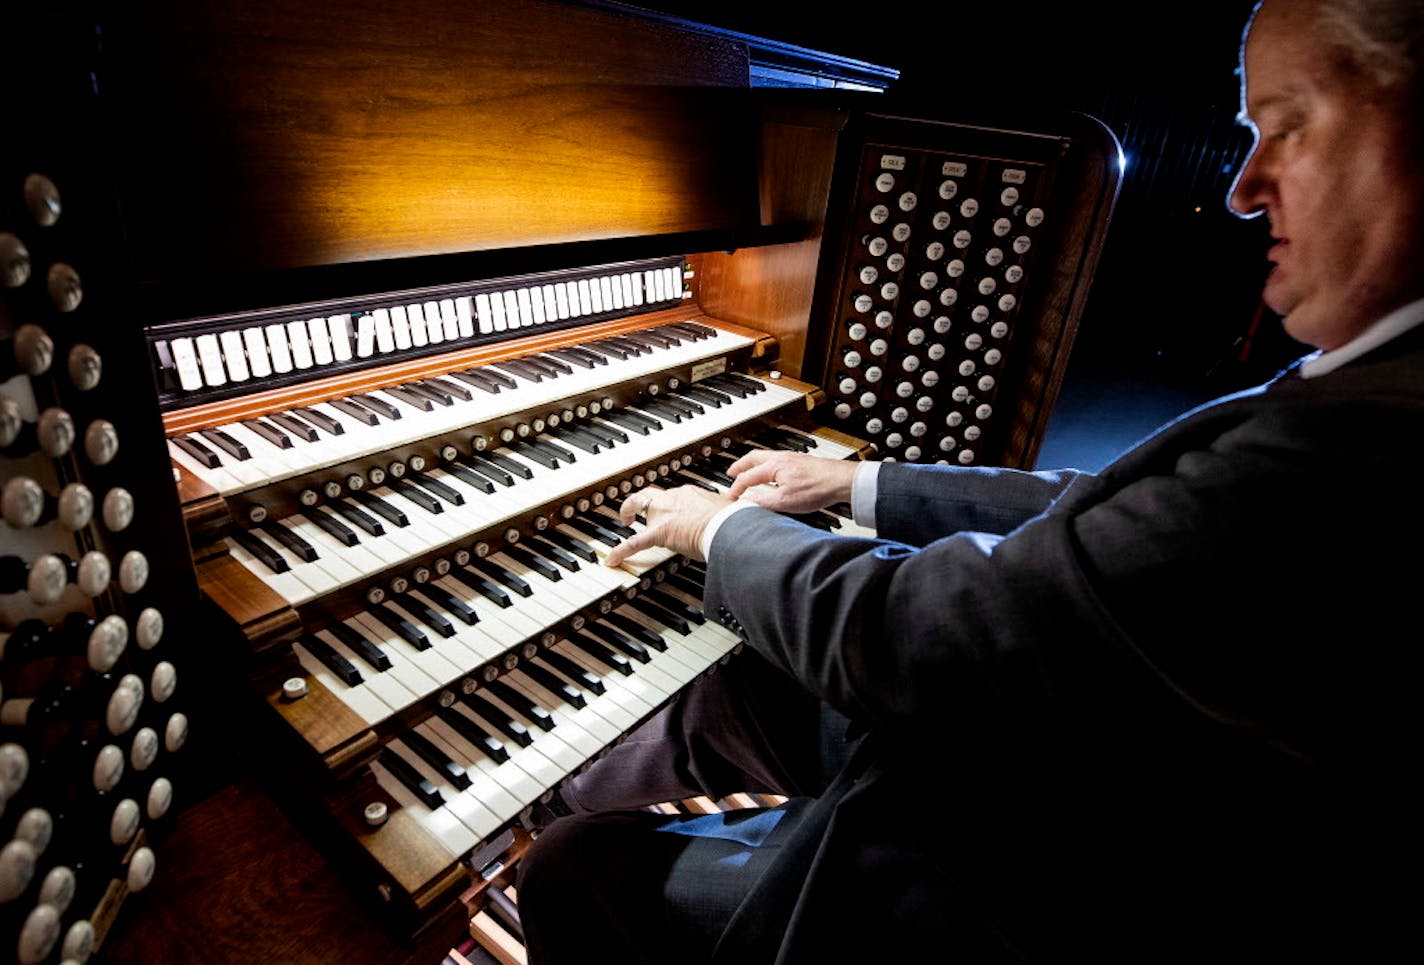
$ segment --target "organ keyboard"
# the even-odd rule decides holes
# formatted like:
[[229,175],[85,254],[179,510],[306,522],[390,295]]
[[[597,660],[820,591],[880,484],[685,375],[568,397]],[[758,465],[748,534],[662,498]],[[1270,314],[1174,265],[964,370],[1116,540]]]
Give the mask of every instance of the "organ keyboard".
[[[496,280],[442,291],[392,294],[337,313],[327,305],[168,323],[147,332],[158,384],[166,385],[164,426],[202,589],[243,632],[242,646],[255,655],[253,678],[300,756],[315,762],[330,809],[407,921],[469,888],[467,856],[740,645],[735,635],[700,614],[700,567],[660,549],[645,550],[614,570],[601,564],[609,549],[634,531],[617,519],[622,497],[646,485],[690,484],[722,490],[734,455],[757,443],[854,459],[860,446],[807,420],[819,390],[755,364],[773,348],[762,334],[700,313],[681,261],[657,261]],[[354,318],[341,332],[359,331],[365,320],[443,301],[469,324],[442,335],[442,353],[393,336],[387,353],[313,351],[304,367],[345,370],[234,396],[232,373],[260,369],[262,317]],[[588,309],[594,323],[556,329],[561,292],[578,291],[570,276],[600,278],[621,297],[567,301],[571,319]],[[490,305],[526,306],[521,324],[489,320]],[[815,522],[828,528],[853,528],[846,517],[824,512]],[[183,376],[188,345],[208,361]]]
[[[97,12],[83,2],[7,2],[0,65],[13,88],[44,92],[26,112],[15,176],[50,169],[97,214],[75,240],[71,269],[18,286],[71,314],[79,291],[125,368],[122,448],[147,474],[128,488],[155,500],[145,534],[171,538],[181,575],[149,587],[177,617],[202,592],[204,708],[234,746],[210,759],[243,761],[405,942],[469,920],[490,851],[535,803],[695,679],[735,656],[737,639],[700,613],[702,566],[652,549],[611,570],[601,562],[627,531],[616,516],[623,497],[643,485],[727,487],[729,463],[750,446],[790,448],[840,458],[879,457],[1029,466],[1064,368],[1117,184],[1115,142],[1092,119],[975,117],[827,92],[750,91],[746,43],[601,3],[350,0],[339,15],[288,0],[206,4],[142,0]],[[259,803],[232,815],[215,793],[188,828],[222,822],[195,843],[203,857],[229,851],[274,821]],[[6,409],[0,450],[79,447],[74,429],[48,412]],[[205,886],[164,889],[180,931],[236,936],[252,915],[192,915]],[[14,493],[6,520],[78,519],[59,486]],[[35,367],[36,338],[3,316],[11,372]],[[801,516],[808,525],[864,537],[843,506]],[[8,221],[0,226],[0,282],[19,276]],[[232,958],[271,958],[266,941],[303,923],[283,920]],[[99,460],[113,457],[113,437],[97,431],[81,445]],[[80,351],[68,372],[81,391],[97,376]],[[94,568],[57,562],[59,578],[94,583]],[[259,854],[220,874],[258,877]],[[120,946],[142,961],[146,942],[132,935]]]

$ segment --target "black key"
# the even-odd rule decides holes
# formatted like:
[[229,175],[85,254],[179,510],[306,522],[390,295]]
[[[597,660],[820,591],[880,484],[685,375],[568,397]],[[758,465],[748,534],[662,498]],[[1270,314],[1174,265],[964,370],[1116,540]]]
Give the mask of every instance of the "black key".
[[335,621],[325,628],[339,639],[345,646],[376,671],[380,672],[390,669],[391,662],[388,656],[379,645],[343,621]]
[[[626,656],[595,638],[582,632],[576,632],[568,637],[570,644],[600,663],[625,676],[633,675],[634,669]],[[643,650],[642,662],[650,661],[650,656]]]
[[221,461],[218,455],[196,440],[189,436],[175,436],[171,439],[177,446],[200,463],[204,468],[215,469],[221,467]]
[[621,521],[610,514],[597,509],[587,514],[587,518],[608,529],[616,534],[625,538],[635,535],[636,531],[632,528],[621,523]]
[[432,645],[427,636],[419,629],[399,614],[382,604],[378,604],[366,611],[374,618],[394,632],[417,650],[424,650],[431,649]]
[[571,706],[577,708],[581,708],[587,706],[587,700],[579,689],[549,669],[532,661],[528,661],[520,665],[519,670],[544,689]]
[[818,513],[793,514],[789,513],[785,514],[790,518],[816,528],[826,531],[831,531],[836,528],[833,519]]
[[569,463],[577,461],[575,453],[561,445],[544,436],[540,436],[527,441],[532,445],[542,449],[557,458]]
[[731,486],[733,482],[733,477],[709,464],[699,464],[689,467],[688,471],[700,477],[723,486]]
[[328,404],[360,422],[370,426],[379,426],[379,419],[374,411],[363,406],[353,400],[345,398],[335,398],[328,400]]
[[623,409],[604,411],[602,418],[606,420],[646,436],[653,430],[662,428],[661,424]]
[[608,365],[607,356],[580,346],[574,346],[559,350],[566,355],[582,358],[589,363],[590,367],[598,365]]
[[665,339],[674,346],[680,346],[688,337],[669,326],[659,326],[642,331],[650,337],[659,337]]
[[583,423],[579,423],[576,428],[600,440],[606,445],[611,446],[616,443],[627,443],[630,438],[626,432],[614,426],[600,420]]
[[538,355],[521,357],[517,360],[519,364],[539,372],[544,378],[553,379],[565,373],[563,368],[556,366],[550,361]]
[[404,527],[409,525],[409,519],[403,511],[375,494],[362,491],[354,491],[350,493],[352,499],[360,502],[377,515],[398,527]]
[[491,367],[487,366],[481,368],[465,371],[470,372],[476,372],[486,377],[502,387],[513,389],[518,388],[518,382],[509,375]]
[[586,625],[586,630],[593,636],[618,652],[639,662],[646,663],[651,660],[651,655],[643,644],[617,629],[601,622],[596,621]]
[[561,358],[554,352],[546,352],[539,355],[527,357],[531,361],[536,361],[545,365],[550,366],[563,374],[573,374],[573,367]]
[[260,419],[243,420],[241,424],[273,445],[281,449],[287,449],[292,448],[293,444],[289,436],[270,423]]
[[689,332],[695,338],[713,338],[716,334],[715,330],[700,324],[688,321],[683,322],[669,323],[669,326],[679,330]]
[[491,559],[475,557],[467,564],[467,568],[471,568],[524,597],[532,596],[533,591],[531,586],[520,576]]
[[551,349],[544,355],[591,370],[596,363],[587,355],[564,349]]
[[401,607],[434,629],[443,637],[448,638],[454,636],[455,629],[452,623],[433,606],[420,598],[407,593],[396,598],[395,602]]
[[456,461],[446,462],[443,466],[444,470],[457,478],[470,487],[486,493],[493,493],[496,489],[491,480],[465,465],[463,457],[458,457]]
[[444,507],[435,497],[406,478],[387,477],[388,486],[430,513],[436,514],[443,513]]
[[443,587],[427,583],[418,587],[416,592],[428,598],[448,612],[453,614],[467,625],[476,625],[479,621],[478,613],[465,602]]
[[721,380],[719,376],[710,376],[700,381],[702,385],[708,385],[735,397],[745,399],[751,394],[751,390],[746,387],[734,382]]
[[486,368],[492,368],[518,376],[532,382],[543,382],[544,374],[536,368],[522,364],[515,360],[505,360],[498,362],[490,363]]
[[605,417],[609,418],[621,425],[626,424],[615,416],[624,416],[655,430],[663,428],[662,422],[658,419],[635,408],[622,408],[605,413]]
[[200,429],[199,434],[213,444],[217,446],[239,461],[245,461],[251,458],[249,450],[241,443],[220,429]]
[[666,650],[667,645],[660,635],[650,629],[626,614],[615,611],[603,617],[609,622],[647,646],[660,651]]
[[695,598],[700,600],[704,589],[702,583],[692,580],[681,571],[667,576],[665,580],[665,584],[680,590]]
[[515,481],[510,473],[492,461],[478,454],[460,457],[461,462],[490,479],[505,486],[513,486]]
[[269,418],[292,433],[298,438],[308,442],[316,442],[319,438],[317,431],[314,427],[293,415],[285,412],[271,413]]
[[766,385],[762,382],[739,373],[729,372],[716,375],[710,381],[715,380],[717,384],[728,383],[740,385],[749,392],[754,394],[766,391]]
[[290,571],[290,566],[284,558],[274,549],[264,542],[253,532],[238,526],[229,527],[228,535],[237,543],[249,552],[272,571],[276,573],[283,573]]
[[[580,687],[592,693],[601,694],[606,693],[606,686],[598,676],[561,652],[550,650],[546,650],[539,653],[533,666],[538,666],[542,663],[546,663]],[[531,664],[525,664],[526,671]]]
[[690,413],[651,398],[640,398],[633,405],[637,409],[662,419],[666,419],[675,423],[681,423],[690,417]]
[[437,787],[389,746],[384,746],[380,754],[380,763],[403,785],[423,803],[432,810],[443,806],[445,799]]
[[450,377],[458,380],[490,394],[496,394],[501,390],[502,384],[475,369],[450,372]]
[[333,510],[371,536],[383,536],[385,531],[383,524],[374,515],[346,500],[336,500],[329,505]]
[[618,545],[623,540],[620,536],[609,529],[584,517],[576,516],[566,521],[571,527],[611,547]]
[[402,419],[402,414],[396,406],[386,400],[367,394],[358,393],[349,397],[362,405],[389,419]]
[[324,413],[310,407],[294,407],[293,412],[332,436],[344,434],[345,428],[341,423]]
[[463,401],[471,401],[474,397],[472,392],[464,386],[441,378],[427,378],[421,384],[427,386]]
[[[497,451],[490,451],[477,455],[472,455],[471,460],[486,460],[508,473],[526,479],[532,479],[534,474],[530,467]],[[508,484],[513,484],[512,479]]]
[[463,768],[436,745],[422,734],[415,731],[408,731],[400,733],[400,738],[405,745],[428,765],[458,789],[463,790],[469,787],[472,782]]
[[441,708],[436,711],[440,718],[467,742],[484,752],[493,760],[500,763],[508,761],[508,752],[501,742],[485,730],[480,723],[453,708]]
[[700,401],[680,391],[669,393],[662,398],[664,402],[681,407],[690,411],[694,414],[702,414],[706,412],[706,406]]
[[604,340],[602,344],[612,344],[625,349],[634,355],[651,355],[653,351],[652,347],[629,337],[621,336],[612,336]]
[[575,557],[555,544],[544,539],[542,535],[536,535],[526,545],[526,550],[551,560],[571,572],[577,572],[580,568],[580,564]]
[[330,536],[345,546],[358,546],[360,541],[357,533],[324,507],[310,507],[306,513],[309,519]]
[[757,434],[756,439],[769,447],[806,453],[811,451],[815,448],[813,444],[801,437],[773,428],[769,428]]
[[434,410],[435,402],[427,396],[400,386],[386,386],[381,391],[386,394],[421,411],[430,412]]
[[561,464],[557,456],[544,449],[522,440],[514,440],[506,443],[510,450],[552,470],[557,470]]
[[529,746],[533,740],[527,729],[522,723],[511,718],[508,713],[500,708],[490,700],[484,697],[480,690],[473,693],[462,695],[460,699],[473,711],[490,724],[507,739],[523,747]]
[[515,544],[504,547],[501,552],[531,568],[551,581],[558,581],[562,579],[562,575],[557,568],[522,545]]
[[319,555],[314,547],[290,528],[283,521],[269,520],[259,525],[262,530],[304,562],[313,562],[319,559]]
[[651,590],[644,594],[672,613],[693,624],[701,625],[705,623],[705,617],[701,609],[688,603],[665,589],[660,585],[655,585]]
[[691,628],[688,622],[653,599],[647,594],[640,594],[629,601],[627,605],[637,610],[664,627],[675,630],[682,635],[690,634]]
[[597,553],[589,545],[578,539],[567,534],[554,530],[548,530],[539,534],[539,538],[544,539],[588,562],[596,562],[598,558]]
[[636,353],[632,348],[619,345],[606,339],[587,344],[586,348],[614,357],[620,360],[625,360]]
[[466,501],[464,497],[459,491],[448,484],[432,476],[425,474],[417,477],[413,481],[418,483],[418,485],[428,490],[439,498],[455,505],[464,505]]
[[652,330],[640,330],[640,331],[624,333],[622,337],[655,350],[671,348],[674,343],[671,339]]
[[546,435],[573,446],[589,454],[595,454],[601,451],[603,444],[597,439],[584,433],[567,426],[561,426],[547,430]]
[[497,605],[504,608],[510,607],[512,602],[507,593],[478,571],[465,566],[463,574],[457,577],[459,581]]
[[547,710],[501,678],[486,683],[484,689],[488,695],[495,697],[536,726],[545,731],[554,730],[555,722]]
[[429,386],[421,381],[402,384],[400,388],[406,391],[425,398],[437,404],[448,407],[454,405],[455,397],[449,393]]
[[681,485],[692,485],[715,493],[719,491],[717,487],[708,482],[691,475],[683,471],[677,471],[669,474],[666,478],[665,482]]
[[361,684],[364,679],[357,668],[322,639],[312,635],[306,635],[299,641],[302,646],[346,684],[352,687]]
[[685,385],[678,391],[683,395],[717,407],[729,404],[733,401],[727,394],[699,385]]

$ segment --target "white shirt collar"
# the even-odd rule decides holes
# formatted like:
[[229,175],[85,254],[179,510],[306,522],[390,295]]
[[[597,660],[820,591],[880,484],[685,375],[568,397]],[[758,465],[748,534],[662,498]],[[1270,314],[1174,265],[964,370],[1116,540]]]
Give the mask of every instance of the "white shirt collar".
[[1393,311],[1373,324],[1354,339],[1341,347],[1327,352],[1318,352],[1306,357],[1299,367],[1298,373],[1301,378],[1310,378],[1328,373],[1424,322],[1424,299],[1419,299]]

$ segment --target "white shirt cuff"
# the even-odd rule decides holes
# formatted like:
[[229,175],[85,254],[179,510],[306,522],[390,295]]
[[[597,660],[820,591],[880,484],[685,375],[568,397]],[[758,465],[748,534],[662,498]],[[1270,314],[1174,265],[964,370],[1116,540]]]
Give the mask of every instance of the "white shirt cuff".
[[853,520],[857,524],[867,528],[874,529],[876,521],[877,476],[881,463],[877,461],[864,461],[857,466],[853,478],[851,503]]
[[709,521],[702,535],[699,548],[704,561],[710,558],[710,551],[715,534],[725,520],[732,514],[740,510],[754,507],[758,505],[750,500],[740,499],[718,511]]

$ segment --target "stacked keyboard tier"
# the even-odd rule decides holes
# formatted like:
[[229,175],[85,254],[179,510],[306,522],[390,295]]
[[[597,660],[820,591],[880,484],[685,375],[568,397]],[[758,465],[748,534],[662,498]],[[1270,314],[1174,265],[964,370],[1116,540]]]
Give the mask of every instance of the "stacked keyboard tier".
[[[614,569],[603,564],[610,550],[644,525],[619,519],[623,498],[647,486],[693,485],[725,492],[734,459],[757,446],[857,459],[864,447],[809,420],[820,390],[765,370],[760,364],[773,348],[760,333],[709,318],[684,301],[663,263],[593,267],[576,275],[627,283],[616,305],[608,288],[576,330],[552,327],[569,273],[488,281],[441,292],[399,293],[358,306],[297,306],[261,316],[170,322],[147,332],[157,381],[179,381],[166,398],[166,440],[202,590],[225,618],[221,628],[242,654],[254,696],[265,705],[287,783],[309,787],[302,806],[331,826],[347,859],[404,930],[419,930],[470,888],[476,856],[551,792],[740,646],[737,636],[701,614],[702,566],[661,549],[644,550]],[[391,306],[438,304],[448,294],[458,324],[434,354],[411,342],[352,370],[322,370],[313,351],[307,379],[293,381],[240,380],[247,392],[233,396],[231,379],[274,343],[240,336],[273,316],[357,319],[353,327],[317,331],[359,333],[362,318],[394,316]],[[804,518],[828,530],[863,533],[839,507]],[[515,305],[498,340],[487,314],[492,304]],[[163,359],[198,358],[183,379]]]

